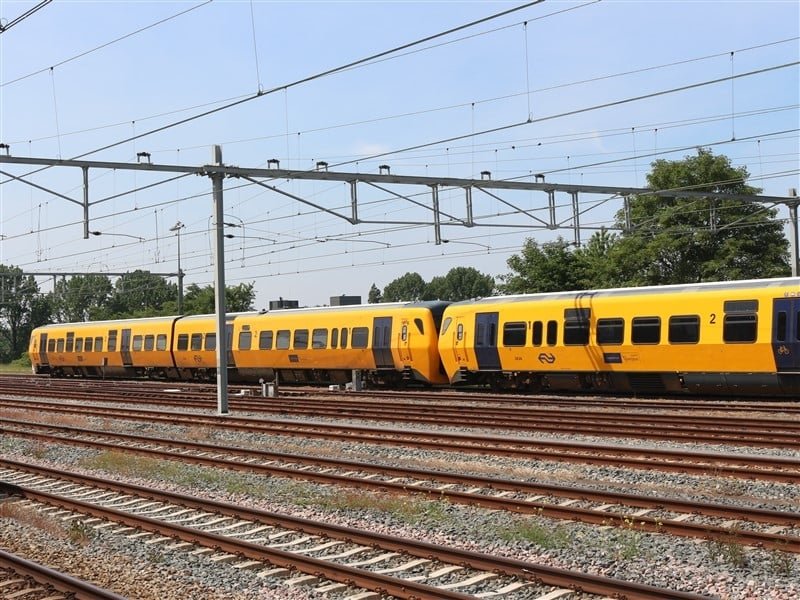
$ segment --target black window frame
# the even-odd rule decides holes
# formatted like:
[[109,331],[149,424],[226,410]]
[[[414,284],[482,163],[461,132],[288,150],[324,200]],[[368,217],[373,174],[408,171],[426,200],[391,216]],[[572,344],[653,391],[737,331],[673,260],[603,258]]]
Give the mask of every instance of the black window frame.
[[77,352],[83,352],[83,347],[84,339],[81,337],[79,337],[75,339],[74,344],[74,351]]
[[258,346],[259,350],[272,350],[274,341],[274,332],[271,330],[264,330],[259,333],[259,341]]
[[502,342],[503,347],[523,347],[526,345],[527,333],[527,323],[523,321],[517,321],[504,323]]
[[625,319],[620,317],[606,317],[597,319],[596,326],[595,339],[598,346],[612,346],[624,344],[625,328]]
[[558,321],[554,320],[548,320],[546,327],[546,340],[547,346],[553,346],[557,345],[558,341]]
[[369,327],[353,327],[351,334],[351,348],[356,349],[361,349],[368,348],[369,344]]
[[94,350],[94,338],[90,336],[84,339],[84,352],[93,352]]
[[701,319],[699,315],[671,315],[668,321],[668,342],[671,344],[697,344],[700,340]]
[[191,333],[189,341],[189,349],[194,352],[201,351],[203,346],[203,335],[200,333]]
[[303,350],[309,347],[309,329],[298,329],[294,330],[292,338],[292,348],[296,350]]
[[276,334],[275,341],[275,348],[278,350],[286,350],[290,349],[291,345],[291,330],[286,329],[284,330],[278,330]]
[[159,334],[156,336],[156,340],[155,347],[156,351],[167,351],[167,334]]
[[[633,317],[631,325],[631,343],[635,345],[657,345],[661,343],[662,329],[661,316],[645,316]],[[657,336],[653,336],[653,331],[657,332]]]
[[252,344],[252,331],[240,331],[239,333],[237,345],[238,349],[242,351],[250,351]]
[[97,352],[102,352],[103,350],[103,338],[100,336],[96,336],[94,339],[94,351]]
[[329,332],[327,328],[313,328],[311,334],[311,345],[312,349],[327,349],[328,343]]
[[216,332],[208,332],[204,335],[203,344],[203,351],[216,351],[217,347],[217,337]]
[[118,330],[108,330],[108,336],[107,349],[110,353],[116,351],[118,334]]
[[[723,342],[727,344],[743,344],[756,343],[758,335],[758,316],[754,313],[734,313],[725,314],[723,322]],[[744,332],[752,333],[752,335],[743,335]]]
[[145,351],[153,351],[155,348],[155,334],[148,334],[144,336],[144,347],[143,345]]
[[132,338],[131,347],[131,351],[137,352],[142,351],[143,345],[144,340],[143,335],[134,335]]
[[177,340],[176,347],[177,351],[187,351],[189,347],[189,334],[180,334],[177,336]]

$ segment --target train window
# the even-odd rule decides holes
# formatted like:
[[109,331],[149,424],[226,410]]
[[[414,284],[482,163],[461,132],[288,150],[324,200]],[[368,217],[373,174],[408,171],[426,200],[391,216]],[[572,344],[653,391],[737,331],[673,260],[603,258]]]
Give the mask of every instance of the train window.
[[338,342],[339,332],[338,328],[333,328],[331,332],[331,348],[336,349],[338,345]]
[[271,350],[273,345],[273,331],[262,331],[259,335],[259,350]]
[[295,330],[294,335],[293,349],[304,349],[308,348],[309,334],[308,329],[303,329],[299,330]]
[[92,352],[93,350],[93,338],[91,337],[86,337],[84,341],[84,351],[87,352]]
[[348,344],[348,328],[342,328],[341,333],[340,344],[341,348],[346,348]]
[[278,349],[283,349],[281,350],[289,349],[290,345],[290,338],[291,332],[288,330],[280,330],[277,332],[276,347]]
[[602,319],[598,319],[597,323],[596,340],[598,345],[619,345],[623,343],[624,337],[624,319],[620,318],[606,318]]
[[193,351],[198,351],[202,349],[202,334],[198,333],[193,333],[195,334],[191,334],[190,345],[190,349]]
[[557,321],[551,321],[553,320],[547,322],[547,345],[552,346],[556,345],[557,343],[558,324]]
[[144,338],[144,350],[147,351],[152,351],[154,350],[155,340],[155,336],[153,335],[146,335]]
[[448,329],[452,321],[452,317],[447,317],[444,321],[444,322],[441,329],[441,335],[444,335]]
[[143,346],[143,337],[140,335],[138,335],[133,337],[133,343],[132,350],[135,351],[141,351]]
[[758,300],[739,300],[737,301],[724,301],[724,311],[726,314],[731,313],[758,313]]
[[658,344],[660,341],[661,325],[661,321],[659,317],[635,317],[632,321],[632,343],[637,344]]
[[167,338],[166,334],[158,334],[156,338],[156,351],[165,351],[167,348]]
[[205,340],[204,351],[215,351],[217,343],[216,338],[216,332],[209,332],[205,334]]
[[98,336],[94,338],[94,351],[97,352],[102,352],[103,350],[103,338]]
[[535,321],[532,325],[532,344],[535,346],[541,346],[543,341],[543,323],[540,321]]
[[317,349],[323,349],[327,348],[328,334],[328,330],[323,328],[319,329],[314,329],[312,332],[312,348]]
[[800,340],[800,311],[798,311],[795,316],[796,317],[795,322],[796,320],[795,325],[796,338],[799,342]]
[[54,339],[50,339],[48,340],[47,351],[50,352],[54,352],[55,350],[56,344],[56,340]]
[[668,339],[671,344],[690,343],[698,343],[700,334],[700,317],[696,315],[687,315],[685,316],[672,316],[669,320],[669,326]]
[[83,350],[83,338],[77,338],[77,340],[75,340],[75,352],[82,352]]
[[723,340],[727,343],[751,343],[756,341],[757,337],[757,316],[754,314],[726,314],[724,319],[723,332]]
[[[177,351],[186,351],[188,348],[189,338],[188,334],[179,334],[177,340]],[[111,340],[109,340],[109,350],[112,350],[111,345]]]
[[252,341],[252,335],[250,331],[241,331],[239,335],[238,346],[238,350],[250,350]]
[[72,352],[74,348],[74,332],[68,332],[66,335],[66,346],[65,351],[68,352]]
[[510,322],[504,324],[503,331],[503,346],[509,347],[520,346],[525,346],[527,326],[526,322]]
[[368,348],[368,341],[369,329],[365,327],[357,327],[352,329],[352,348]]
[[401,341],[406,342],[407,342],[408,338],[408,328],[407,324],[403,324],[402,328],[401,329]]
[[64,339],[60,337],[57,341],[57,352],[60,352],[58,353],[64,352],[64,346],[65,348]]
[[418,330],[421,335],[424,335],[424,326],[423,322],[421,318],[416,318],[415,317],[414,322]]
[[580,308],[578,309],[565,309],[564,314],[564,345],[587,345],[589,341],[590,325],[590,309]]
[[776,341],[781,342],[785,342],[787,335],[787,313],[784,311],[780,311],[777,316],[776,333]]
[[117,336],[117,330],[109,330],[108,335],[108,352],[112,352],[116,350]]

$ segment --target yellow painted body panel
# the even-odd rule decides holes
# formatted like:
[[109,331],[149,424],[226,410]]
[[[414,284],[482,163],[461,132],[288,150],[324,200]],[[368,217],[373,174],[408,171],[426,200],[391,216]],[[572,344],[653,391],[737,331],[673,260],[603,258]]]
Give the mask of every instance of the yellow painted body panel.
[[[121,369],[125,368],[122,350],[122,329],[131,329],[131,349],[134,336],[154,335],[154,351],[130,351],[131,361],[129,367],[140,368],[168,367],[172,365],[170,351],[172,323],[175,317],[105,321],[81,323],[54,324],[37,328],[32,332],[29,347],[29,352],[34,372],[39,372],[44,368],[59,369],[114,368]],[[54,340],[56,347],[52,351],[46,350],[46,364],[41,357],[40,338],[43,333],[47,334],[49,340]],[[166,348],[162,351],[155,351],[155,337],[159,335],[166,336]],[[117,332],[116,344],[113,352],[108,350],[109,334],[112,330]],[[75,334],[72,351],[67,351],[67,341],[69,333]],[[93,341],[91,352],[85,349],[85,340],[90,337]],[[96,351],[96,341],[98,337],[102,342],[102,350]],[[82,349],[78,350],[77,339],[83,340]]]
[[[439,345],[442,361],[451,381],[456,380],[459,372],[476,372],[480,370],[476,356],[475,339],[476,314],[498,312],[498,321],[496,343],[502,372],[687,372],[774,373],[776,369],[771,340],[773,322],[772,307],[773,299],[797,297],[800,292],[800,278],[767,285],[756,281],[751,287],[716,285],[677,286],[577,293],[545,294],[489,299],[473,303],[457,303],[446,308]],[[743,301],[758,300],[757,340],[752,343],[725,343],[722,339],[725,301]],[[589,345],[564,345],[565,309],[590,309]],[[697,314],[700,322],[700,334],[698,343],[668,343],[669,317]],[[655,344],[632,344],[631,326],[633,317],[658,317],[661,321],[660,343]],[[622,344],[597,345],[597,319],[623,318],[626,324]],[[532,331],[534,321],[556,321],[558,328],[556,344],[548,344],[544,333],[541,345],[533,346]],[[508,347],[502,345],[505,324],[525,322],[525,346]],[[617,355],[618,362],[607,362],[607,354]]]

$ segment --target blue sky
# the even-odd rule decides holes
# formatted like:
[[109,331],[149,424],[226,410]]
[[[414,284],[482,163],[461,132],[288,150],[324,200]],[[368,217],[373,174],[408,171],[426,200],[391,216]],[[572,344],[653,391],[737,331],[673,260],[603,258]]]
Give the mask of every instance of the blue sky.
[[[545,172],[548,181],[644,187],[652,156],[676,160],[692,151],[675,149],[706,145],[746,167],[764,193],[782,196],[798,184],[800,73],[797,66],[596,110],[595,106],[800,60],[800,11],[798,2],[544,2],[373,63],[269,94],[231,109],[87,156],[93,160],[135,161],[137,152],[150,152],[153,163],[197,165],[209,161],[211,144],[221,144],[226,164],[263,168],[272,157],[284,168],[309,169],[320,159],[347,171],[377,172],[380,164],[390,164],[393,173],[478,178],[487,169],[496,180]],[[504,2],[78,2],[56,0],[0,35],[0,139],[15,156],[74,157],[262,90],[268,90],[519,5]],[[529,236],[544,242],[573,232],[489,226],[532,223],[491,197],[475,197],[475,211],[484,226],[469,229],[446,225],[443,234],[451,243],[436,246],[431,226],[365,224],[355,226],[243,181],[226,181],[225,210],[233,238],[226,242],[227,283],[255,282],[259,307],[280,296],[314,306],[342,293],[366,296],[372,282],[380,287],[411,270],[429,279],[456,266],[472,266],[491,275],[507,273],[506,261]],[[93,205],[90,228],[104,235],[82,240],[81,208],[46,192],[11,181],[0,184],[0,261],[31,271],[175,271],[178,247],[170,226],[182,221],[181,255],[187,283],[208,284],[213,280],[209,235],[211,204],[209,179],[192,176]],[[420,208],[376,190],[363,190],[361,217],[378,221],[431,220]],[[164,179],[144,173],[91,171],[91,200],[107,198]],[[281,182],[277,186],[330,208],[348,205],[350,191],[344,184]],[[51,169],[33,176],[31,181],[71,197],[81,198],[79,170]],[[583,225],[611,226],[619,200],[582,196]],[[518,206],[537,212],[547,205],[547,195],[525,192],[503,196]],[[38,3],[1,0],[0,15],[7,23]],[[464,216],[462,192],[442,192],[442,210]],[[371,159],[365,157],[457,136],[465,139]],[[534,122],[491,134],[471,134],[528,120]],[[32,169],[6,165],[2,169],[20,175]],[[575,115],[536,121],[571,111]]]

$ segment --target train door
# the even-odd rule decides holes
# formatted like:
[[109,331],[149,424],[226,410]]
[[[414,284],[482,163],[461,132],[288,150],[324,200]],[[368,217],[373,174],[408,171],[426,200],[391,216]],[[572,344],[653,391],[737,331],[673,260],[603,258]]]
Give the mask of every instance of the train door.
[[40,333],[39,344],[39,356],[40,364],[44,366],[49,365],[49,362],[47,354],[47,347],[48,333]]
[[131,346],[131,329],[122,329],[120,345],[120,350],[123,364],[126,368],[132,366],[132,357],[130,352]]
[[800,372],[800,298],[779,298],[773,300],[773,327],[772,346],[778,372]]
[[391,339],[392,317],[375,317],[373,321],[373,333],[372,350],[377,369],[395,368],[391,350]]
[[226,331],[226,347],[225,345],[226,350],[227,366],[230,367],[235,367],[234,355],[232,350],[233,330],[233,322],[227,322],[225,327]]
[[476,313],[475,326],[474,348],[479,370],[500,370],[501,368],[498,350],[497,349],[497,335],[499,315],[496,311],[491,313]]
[[401,328],[398,347],[400,355],[400,359],[403,364],[407,364],[412,361],[411,340],[414,328],[411,325],[407,319],[401,319]]

